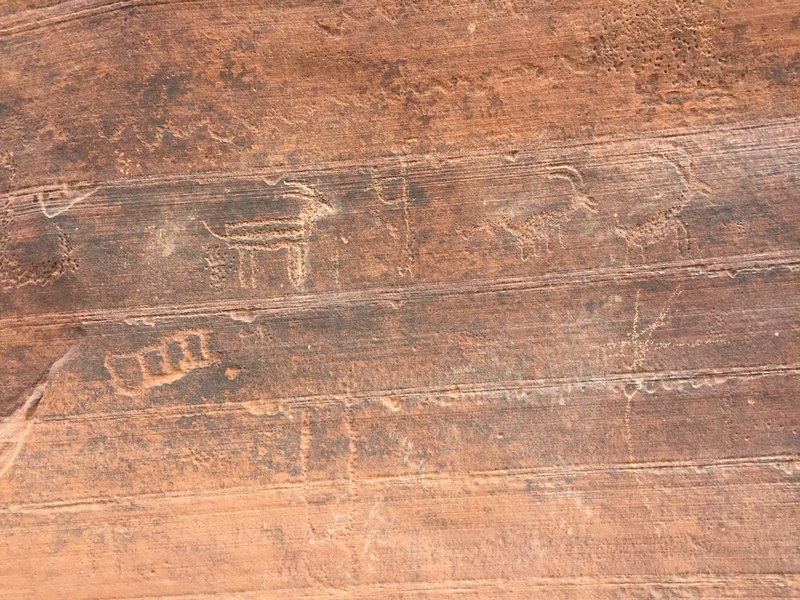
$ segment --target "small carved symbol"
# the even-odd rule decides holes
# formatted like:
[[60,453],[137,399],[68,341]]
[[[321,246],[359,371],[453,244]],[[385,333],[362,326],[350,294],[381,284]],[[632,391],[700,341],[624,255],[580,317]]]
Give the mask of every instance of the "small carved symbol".
[[521,261],[527,261],[530,252],[537,257],[540,249],[550,254],[550,236],[555,232],[561,247],[565,248],[561,230],[561,227],[581,211],[596,213],[597,209],[594,200],[584,193],[584,181],[579,171],[568,165],[559,165],[548,168],[547,179],[560,179],[568,182],[571,188],[570,198],[565,206],[542,211],[524,219],[507,217],[492,221],[486,221],[475,227],[475,230],[490,230],[503,231],[511,235],[515,240],[520,252]]
[[162,339],[157,343],[129,354],[109,355],[105,361],[105,367],[111,376],[114,387],[123,394],[132,395],[150,388],[176,382],[192,371],[212,365],[214,361],[209,342],[209,333],[204,330],[188,330],[175,333]]
[[305,205],[296,217],[288,216],[237,221],[224,223],[224,233],[216,233],[206,222],[204,225],[211,235],[226,242],[228,246],[237,250],[239,255],[239,276],[241,287],[252,288],[256,287],[256,273],[255,252],[286,249],[288,253],[287,262],[288,277],[293,286],[301,288],[306,278],[308,253],[311,233],[317,220],[336,211],[335,207],[317,190],[303,182],[291,180],[282,182],[287,189],[277,196],[283,199],[298,200]]

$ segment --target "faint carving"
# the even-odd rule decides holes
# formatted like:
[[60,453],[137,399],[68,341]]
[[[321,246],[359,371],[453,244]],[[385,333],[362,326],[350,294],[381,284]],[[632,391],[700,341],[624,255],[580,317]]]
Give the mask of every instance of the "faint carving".
[[178,332],[163,338],[157,343],[143,348],[133,353],[113,355],[108,356],[105,361],[105,367],[111,376],[112,382],[117,391],[130,395],[144,391],[150,388],[176,382],[195,370],[210,366],[214,363],[210,347],[209,332],[202,330],[188,330]]
[[291,180],[287,180],[283,182],[286,189],[277,196],[283,199],[299,200],[304,206],[296,217],[268,217],[257,219],[228,222],[224,224],[224,233],[216,233],[206,222],[204,225],[211,235],[226,242],[231,247],[236,249],[239,255],[239,264],[238,269],[240,284],[246,288],[254,288],[256,284],[256,273],[255,252],[286,249],[288,254],[287,261],[288,278],[294,287],[301,288],[306,278],[308,253],[311,233],[317,220],[336,211],[335,207],[318,191],[304,182]]
[[370,169],[371,181],[370,189],[374,190],[380,202],[388,206],[398,206],[402,212],[405,233],[404,237],[402,259],[401,263],[398,267],[398,271],[401,276],[413,277],[415,260],[416,232],[411,213],[411,203],[406,162],[401,162],[399,175],[391,176],[380,175],[376,169]]
[[710,187],[693,175],[690,156],[680,149],[672,148],[654,156],[652,160],[666,163],[678,176],[679,184],[675,195],[668,206],[635,225],[622,226],[617,222],[614,229],[616,235],[625,241],[627,256],[631,250],[637,250],[644,261],[644,252],[649,246],[674,235],[678,253],[683,256],[688,253],[691,247],[687,226],[682,217],[683,211],[697,194],[707,196],[710,192]]
[[[631,358],[631,370],[635,372],[642,369],[648,354],[653,346],[653,334],[666,323],[666,318],[672,305],[677,297],[682,293],[682,286],[678,285],[667,300],[664,306],[656,318],[646,327],[641,326],[640,305],[641,290],[637,290],[635,299],[631,330],[626,340],[614,344],[622,354],[626,348],[630,348]],[[626,383],[623,389],[626,400],[624,416],[624,435],[629,459],[633,461],[633,442],[630,422],[632,415],[634,396],[643,389],[644,381],[635,379]]]
[[628,337],[627,344],[632,350],[632,361],[631,366],[632,370],[637,370],[643,367],[646,358],[651,345],[654,332],[662,327],[665,323],[666,317],[674,301],[682,292],[681,286],[678,286],[671,295],[656,319],[646,327],[643,328],[640,323],[640,298],[641,290],[637,290],[631,331]]
[[38,188],[30,191],[36,202],[38,202],[44,215],[48,218],[53,218],[65,212],[71,208],[76,204],[92,196],[99,189],[86,184],[82,184],[76,187],[64,185]]
[[14,221],[14,210],[10,200],[7,200],[0,218],[0,281],[4,289],[17,288],[27,285],[45,285],[57,279],[67,272],[77,271],[77,264],[72,255],[73,251],[67,236],[58,225],[54,225],[58,235],[59,250],[56,259],[46,260],[34,265],[23,266],[11,248],[11,232]]
[[521,261],[527,261],[529,251],[538,257],[540,249],[550,254],[550,237],[555,233],[562,248],[564,247],[561,227],[581,211],[596,213],[597,209],[594,200],[584,193],[584,182],[582,176],[578,170],[568,165],[558,165],[547,169],[547,178],[566,180],[572,189],[568,203],[564,206],[543,211],[526,218],[505,217],[497,220],[485,221],[476,227],[475,230],[497,230],[506,232],[514,238],[520,251]]

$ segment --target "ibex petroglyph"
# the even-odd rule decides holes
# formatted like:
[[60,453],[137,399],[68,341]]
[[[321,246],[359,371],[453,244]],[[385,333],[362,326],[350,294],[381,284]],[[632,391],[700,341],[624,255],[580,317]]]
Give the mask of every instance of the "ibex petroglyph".
[[310,235],[317,220],[336,211],[335,207],[316,189],[300,181],[286,180],[282,183],[286,189],[275,196],[285,200],[298,200],[304,204],[297,216],[273,217],[224,223],[224,233],[217,233],[204,221],[204,226],[213,236],[224,241],[239,252],[239,279],[243,287],[256,287],[255,252],[286,249],[288,253],[287,266],[289,281],[299,289],[305,281]]
[[548,168],[546,176],[550,179],[559,179],[567,181],[570,185],[572,193],[567,204],[561,207],[548,209],[526,218],[508,217],[483,222],[474,229],[479,230],[499,230],[510,234],[515,240],[520,251],[520,259],[527,262],[529,249],[537,257],[540,249],[550,253],[550,236],[555,233],[563,249],[564,244],[560,227],[581,211],[596,213],[597,209],[594,200],[584,193],[584,181],[579,171],[569,165],[560,165]]
[[638,224],[630,226],[622,226],[617,222],[614,228],[615,234],[626,242],[626,255],[632,250],[638,251],[643,259],[646,248],[672,235],[674,236],[679,254],[683,257],[690,249],[690,240],[688,230],[682,216],[684,210],[697,194],[707,196],[711,191],[709,186],[694,176],[690,156],[684,151],[677,148],[671,148],[651,157],[655,161],[666,163],[678,175],[678,185],[671,203],[665,208],[657,212]]

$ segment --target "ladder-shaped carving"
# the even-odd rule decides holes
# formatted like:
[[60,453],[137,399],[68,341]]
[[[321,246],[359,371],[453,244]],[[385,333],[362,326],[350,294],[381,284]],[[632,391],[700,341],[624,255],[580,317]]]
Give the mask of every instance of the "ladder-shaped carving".
[[286,189],[276,196],[283,199],[299,201],[304,205],[297,216],[269,217],[225,223],[223,233],[215,232],[206,222],[204,225],[211,235],[226,242],[228,246],[237,250],[239,255],[239,279],[243,288],[254,288],[256,284],[255,252],[286,249],[288,278],[294,287],[301,288],[306,278],[308,253],[311,233],[317,220],[336,211],[334,207],[322,194],[312,187],[300,181],[287,180],[282,183]]
[[163,338],[157,343],[131,353],[106,356],[105,366],[117,391],[126,394],[135,394],[154,387],[173,383],[181,379],[191,372],[214,364],[213,354],[210,348],[209,332],[204,330],[188,330],[175,333]]

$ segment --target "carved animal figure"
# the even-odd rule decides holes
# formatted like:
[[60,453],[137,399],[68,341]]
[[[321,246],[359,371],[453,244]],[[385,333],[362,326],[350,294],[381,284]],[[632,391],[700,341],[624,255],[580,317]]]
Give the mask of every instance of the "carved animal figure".
[[480,226],[479,228],[489,227],[505,231],[515,238],[520,251],[521,260],[527,261],[529,248],[534,256],[538,256],[538,250],[542,249],[546,252],[551,252],[549,244],[550,237],[554,232],[558,237],[560,245],[564,247],[561,231],[561,226],[571,219],[580,211],[597,212],[595,201],[583,192],[584,184],[581,174],[575,168],[565,165],[548,168],[548,178],[566,180],[570,184],[572,191],[568,204],[562,207],[542,211],[524,219],[505,217]]
[[693,175],[690,158],[686,153],[678,149],[671,149],[653,157],[653,160],[666,163],[676,172],[679,182],[673,202],[666,208],[657,212],[638,224],[630,226],[622,226],[617,222],[614,229],[616,235],[625,241],[627,255],[632,250],[636,251],[644,258],[645,249],[670,236],[674,236],[679,254],[683,256],[690,251],[690,240],[687,227],[682,217],[683,211],[697,193],[706,196],[710,193],[710,187]]
[[217,233],[204,223],[207,230],[215,237],[224,241],[239,252],[239,278],[243,287],[256,287],[255,265],[255,252],[284,249],[288,251],[287,266],[289,280],[297,288],[302,287],[305,279],[310,236],[314,223],[321,218],[336,211],[335,207],[315,189],[305,183],[297,181],[284,181],[287,190],[280,194],[279,198],[299,200],[305,204],[296,217],[278,217],[237,221],[224,224],[224,233]]

